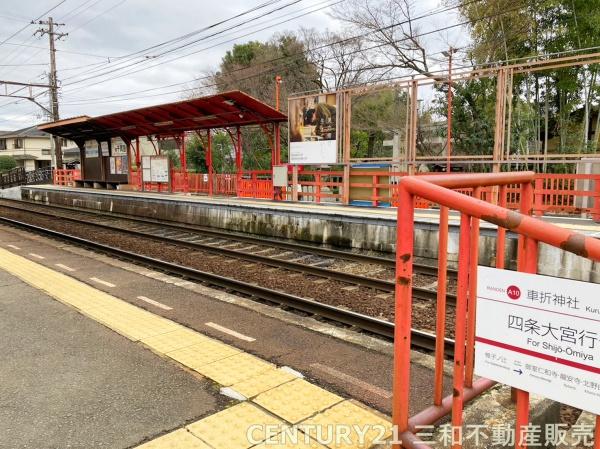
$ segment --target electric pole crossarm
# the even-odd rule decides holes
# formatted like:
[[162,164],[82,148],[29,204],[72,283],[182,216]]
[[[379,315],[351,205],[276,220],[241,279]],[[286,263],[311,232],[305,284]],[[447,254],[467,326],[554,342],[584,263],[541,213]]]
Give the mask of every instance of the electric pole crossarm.
[[10,94],[0,94],[0,97],[5,97],[21,99],[25,99],[34,103],[45,111],[47,114],[52,115],[52,112],[46,107],[33,98],[34,97],[16,95]]
[[51,86],[50,85],[40,84],[28,83],[16,82],[10,81],[0,80],[0,85],[12,85],[30,87],[47,88],[51,88]]

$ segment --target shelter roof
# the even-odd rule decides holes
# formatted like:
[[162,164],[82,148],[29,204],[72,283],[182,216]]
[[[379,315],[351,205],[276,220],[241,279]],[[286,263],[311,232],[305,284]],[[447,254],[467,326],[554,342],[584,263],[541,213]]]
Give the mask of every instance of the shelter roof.
[[287,121],[287,115],[241,91],[230,91],[213,95],[171,103],[152,106],[95,117],[80,116],[39,125],[39,130],[73,140],[104,139],[117,136],[131,138],[148,135],[172,135],[187,131],[267,124]]

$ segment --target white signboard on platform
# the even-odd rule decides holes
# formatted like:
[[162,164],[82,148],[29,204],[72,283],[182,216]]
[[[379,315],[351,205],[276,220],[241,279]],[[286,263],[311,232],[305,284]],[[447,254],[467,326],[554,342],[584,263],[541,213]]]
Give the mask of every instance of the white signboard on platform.
[[337,141],[333,140],[324,140],[322,141],[290,142],[289,161],[292,164],[328,164],[337,163]]
[[169,183],[169,161],[167,156],[142,156],[142,172],[143,182]]
[[600,415],[600,285],[596,284],[479,266],[478,275],[475,374],[552,399]]
[[287,164],[283,166],[273,166],[273,173],[272,178],[274,187],[288,187],[288,169]]

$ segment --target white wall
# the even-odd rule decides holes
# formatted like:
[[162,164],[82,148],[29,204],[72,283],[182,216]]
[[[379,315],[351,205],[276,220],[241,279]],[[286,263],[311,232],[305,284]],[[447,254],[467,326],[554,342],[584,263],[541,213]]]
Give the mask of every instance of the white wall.
[[[52,144],[50,136],[44,137],[22,137],[22,148],[15,148],[15,137],[9,137],[5,138],[6,142],[6,150],[0,150],[0,155],[19,156],[33,156],[33,158],[18,161],[19,166],[24,166],[27,171],[35,170],[36,166],[35,161],[52,161]],[[68,142],[68,146],[75,146],[74,142]]]

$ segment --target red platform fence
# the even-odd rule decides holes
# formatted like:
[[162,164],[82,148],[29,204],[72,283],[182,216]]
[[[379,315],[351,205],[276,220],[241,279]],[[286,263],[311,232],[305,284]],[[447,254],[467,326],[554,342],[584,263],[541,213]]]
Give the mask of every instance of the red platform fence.
[[[484,378],[474,379],[476,311],[480,224],[481,220],[497,225],[496,268],[505,268],[505,236],[507,229],[518,235],[517,271],[536,274],[539,243],[544,243],[595,261],[600,261],[600,241],[532,217],[535,205],[534,183],[540,178],[533,172],[516,172],[511,173],[414,176],[401,178],[398,187],[398,193],[395,310],[393,405],[393,422],[397,427],[403,448],[430,448],[415,435],[419,427],[432,425],[446,415],[451,415],[453,436],[457,438],[463,425],[464,403],[494,385],[492,381]],[[411,352],[412,298],[414,243],[414,214],[418,197],[440,207],[438,277],[434,389],[431,405],[413,416],[409,416],[409,395],[411,384]],[[447,324],[446,307],[448,233],[449,210],[459,211],[460,215],[457,298],[454,327],[454,353],[452,395],[443,398],[444,376],[444,349]],[[523,437],[529,423],[529,395],[527,391],[516,390],[516,448],[525,449]],[[504,207],[510,190],[518,189],[519,213]],[[500,206],[480,200],[483,192],[495,190],[499,192]],[[595,449],[600,449],[600,418],[596,417]],[[469,189],[470,195],[459,192],[458,189]],[[453,449],[462,447],[461,443],[453,443]]]
[[271,170],[254,170],[252,171],[245,171],[239,175],[237,182],[237,196],[246,198],[267,199],[273,199],[273,187],[272,174]]
[[56,185],[74,187],[76,181],[81,179],[81,173],[79,169],[53,169],[53,184]]
[[[298,170],[296,182],[292,173],[289,174],[288,185],[281,197],[289,201],[302,201],[315,203],[332,202],[343,204],[345,199],[352,201],[350,193],[344,198],[344,189],[362,189],[361,203],[374,207],[387,206],[398,207],[400,203],[399,198],[399,180],[408,175],[404,172],[392,172],[383,170],[361,171],[355,175],[350,171],[349,179],[344,183],[344,170],[305,170]],[[240,174],[230,173],[221,174],[191,173],[172,169],[170,184],[145,183],[142,187],[141,171],[130,172],[129,184],[138,190],[203,194],[211,194],[209,180],[212,175],[212,195],[219,195],[261,199],[274,199],[274,191],[271,170],[257,170],[245,171]],[[556,214],[587,216],[600,222],[600,174],[535,174],[533,183],[534,187],[534,215]],[[501,196],[499,186],[481,187],[479,193],[481,199],[494,204],[502,204],[509,209],[518,210],[520,206],[520,187],[516,185],[505,185]],[[75,180],[80,179],[80,170],[54,170],[54,184],[75,186]],[[438,207],[432,202],[423,198],[415,198],[415,208],[429,208]],[[472,196],[473,188],[458,188],[454,190]],[[441,175],[435,173],[424,173],[415,175],[424,178]],[[452,173],[444,176],[455,177],[465,176],[461,173]],[[354,176],[360,176],[360,181],[355,180]]]

